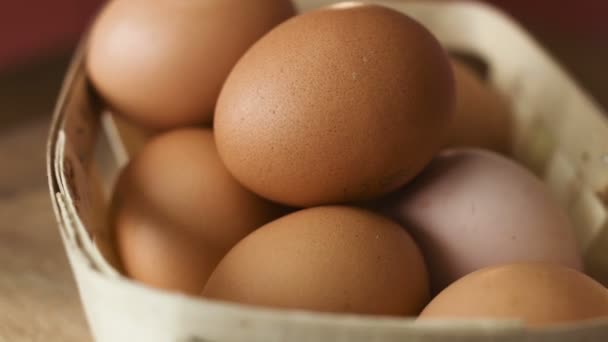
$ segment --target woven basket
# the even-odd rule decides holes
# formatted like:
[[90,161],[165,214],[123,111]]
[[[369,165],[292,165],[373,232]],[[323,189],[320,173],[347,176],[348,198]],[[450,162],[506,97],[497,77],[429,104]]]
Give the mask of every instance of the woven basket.
[[[105,219],[110,190],[118,172],[128,159],[132,147],[122,139],[122,130],[110,114],[105,112],[89,86],[84,69],[85,38],[69,70],[56,108],[48,145],[48,174],[51,194],[61,234],[74,273],[91,330],[97,341],[117,342],[220,341],[407,341],[414,342],[449,341],[608,341],[608,319],[541,329],[525,328],[519,321],[488,321],[416,323],[411,319],[380,318],[265,309],[215,302],[150,288],[126,278],[120,273]],[[608,284],[608,123],[598,107],[529,36],[512,20],[491,7],[474,3],[409,2],[391,1],[384,4],[412,16],[432,31],[446,47],[476,54],[489,63],[489,79],[511,102],[516,125],[513,149],[515,157],[545,181],[571,216],[585,259],[588,273],[604,284]],[[297,1],[303,10],[330,3],[330,1]]]

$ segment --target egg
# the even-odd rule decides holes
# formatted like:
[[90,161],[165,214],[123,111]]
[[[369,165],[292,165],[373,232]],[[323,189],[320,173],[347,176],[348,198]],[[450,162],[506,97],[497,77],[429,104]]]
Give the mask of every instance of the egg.
[[493,152],[476,149],[455,149],[442,152],[414,182],[375,205],[409,229],[421,248],[428,264],[433,292],[436,293],[466,274],[488,266],[505,263],[531,261],[551,262],[576,269],[582,270],[582,259],[572,226],[566,213],[554,199],[543,183],[527,170],[515,162]]
[[283,214],[284,209],[253,194],[238,184],[225,168],[218,157],[211,130],[190,128],[175,130],[156,136],[150,140],[122,172],[116,187],[111,220],[118,251],[127,275],[150,286],[198,295],[202,290],[208,277],[223,255],[237,242],[255,229]]
[[452,63],[456,62],[457,63],[467,67],[467,69],[471,70],[475,75],[479,79],[483,82],[487,82],[490,75],[491,68],[487,60],[478,54],[468,50],[448,48],[448,52]]
[[364,5],[350,2],[310,12],[295,17],[278,26],[256,43],[237,64],[227,79],[219,98],[214,125],[218,150],[228,169],[246,187],[266,198],[289,205],[301,207],[341,203],[373,198],[396,189],[413,178],[431,159],[441,145],[453,110],[454,88],[451,69],[445,52],[435,38],[420,24],[399,12],[376,5]]
[[451,285],[432,300],[419,316],[419,320],[444,319],[513,319],[522,320],[526,325],[536,327],[575,322],[603,317],[608,317],[608,290],[591,278],[573,269],[553,264],[533,263],[518,263],[492,267],[480,270],[466,276]]
[[294,14],[294,8],[290,0],[264,0],[250,1],[228,0],[202,0],[184,1],[162,0],[115,0],[108,3],[95,21],[90,33],[86,63],[89,75],[96,89],[109,104],[114,109],[138,124],[154,129],[164,129],[211,122],[213,110],[222,85],[230,70],[241,56],[252,44],[269,30]]
[[508,102],[490,84],[484,83],[476,73],[468,66],[456,59],[451,59],[456,88],[456,107],[453,119],[445,143],[445,147],[476,147],[493,150],[507,155],[511,149],[511,140],[513,124]]
[[268,307],[333,312],[387,315],[417,315],[429,299],[427,272],[423,258],[413,240],[404,229],[397,224],[381,216],[365,210],[342,206],[327,206],[305,209],[280,218],[260,228],[242,240],[224,257],[211,276],[204,290],[204,297],[215,299]]

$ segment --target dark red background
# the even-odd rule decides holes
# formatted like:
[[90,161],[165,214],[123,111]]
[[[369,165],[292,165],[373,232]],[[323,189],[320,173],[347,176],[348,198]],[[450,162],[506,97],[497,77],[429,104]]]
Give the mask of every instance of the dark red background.
[[74,45],[103,0],[0,0],[0,69],[12,65],[26,63],[36,56],[49,54],[62,49],[66,49]]
[[[503,9],[513,16],[529,30],[604,106],[608,108],[608,18],[608,0],[485,0]],[[65,54],[75,45],[104,0],[0,0],[0,72],[34,62],[56,54]]]
[[[99,7],[103,0],[7,0],[0,3],[0,68],[11,64],[24,62],[37,55],[48,53],[54,50],[73,45]],[[568,39],[576,38],[581,40],[602,39],[608,44],[608,1],[600,0],[567,1],[543,0],[488,0],[512,14],[528,27],[545,35],[550,33]]]
[[598,38],[602,37],[607,40],[608,28],[608,1],[603,0],[489,0],[487,2],[493,4],[516,17],[522,23],[526,26],[532,27],[536,30],[550,31],[557,35],[563,35],[567,37],[577,37],[582,39],[591,38]]

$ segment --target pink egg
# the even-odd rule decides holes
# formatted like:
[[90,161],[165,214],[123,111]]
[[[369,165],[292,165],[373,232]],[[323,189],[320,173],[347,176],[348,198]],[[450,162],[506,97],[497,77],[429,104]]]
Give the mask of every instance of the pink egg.
[[582,260],[572,226],[566,213],[556,202],[544,184],[529,171],[512,161],[492,152],[475,149],[456,149],[442,152],[414,182],[400,191],[381,201],[380,208],[410,230],[422,249],[429,267],[433,290],[436,293],[466,274],[488,266],[515,262],[534,261],[551,262],[582,270]]

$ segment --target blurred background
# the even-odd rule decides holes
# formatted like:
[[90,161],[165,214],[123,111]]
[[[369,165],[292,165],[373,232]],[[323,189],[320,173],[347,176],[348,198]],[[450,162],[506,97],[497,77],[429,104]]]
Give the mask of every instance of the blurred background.
[[[0,340],[19,341],[85,341],[89,339],[75,288],[56,228],[47,192],[44,164],[44,146],[52,109],[72,51],[91,19],[104,1],[100,0],[0,0],[0,261],[0,333]],[[608,107],[608,0],[488,0],[510,14],[526,27],[545,47],[604,108]]]
[[[92,17],[105,0],[30,0],[12,1],[2,0],[0,4],[0,104],[3,108],[0,115],[0,125],[5,126],[35,114],[48,114],[71,52]],[[608,107],[608,72],[601,67],[608,62],[608,1],[602,0],[487,0],[517,18],[595,98],[604,108]]]

